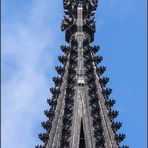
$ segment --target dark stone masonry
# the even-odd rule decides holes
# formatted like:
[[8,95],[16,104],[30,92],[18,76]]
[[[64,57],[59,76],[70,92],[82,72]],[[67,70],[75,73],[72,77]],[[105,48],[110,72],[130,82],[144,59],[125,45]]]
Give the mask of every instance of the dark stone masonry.
[[106,88],[106,84],[108,83],[109,79],[108,77],[103,77],[102,74],[106,71],[106,67],[99,65],[104,58],[95,54],[100,51],[100,46],[91,46],[91,44],[94,40],[95,26],[95,17],[94,17],[98,4],[98,0],[63,0],[63,3],[65,15],[62,21],[61,27],[62,31],[65,31],[65,39],[69,44],[61,46],[61,50],[63,51],[63,55],[58,58],[63,65],[64,66],[56,66],[55,68],[60,77],[54,77],[53,80],[55,84],[55,87],[51,88],[52,98],[47,100],[50,107],[43,113],[48,117],[47,121],[41,123],[46,132],[38,135],[39,137],[44,144],[36,147],[37,148],[128,148],[128,146],[121,146],[120,142],[124,140],[126,134],[121,134],[117,132],[121,127],[123,123],[115,121],[115,119],[119,113],[118,111],[112,109],[113,105],[115,104],[115,100],[109,97],[112,92],[112,88]]

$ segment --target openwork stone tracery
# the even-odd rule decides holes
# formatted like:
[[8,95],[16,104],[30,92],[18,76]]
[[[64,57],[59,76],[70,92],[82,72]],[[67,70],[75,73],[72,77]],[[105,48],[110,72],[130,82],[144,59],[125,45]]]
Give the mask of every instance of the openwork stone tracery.
[[123,124],[114,120],[119,115],[118,111],[112,109],[113,105],[115,104],[115,100],[109,97],[112,92],[112,88],[106,88],[106,84],[108,83],[109,79],[108,77],[102,77],[102,74],[106,71],[106,67],[99,65],[103,59],[103,57],[96,54],[100,49],[100,46],[91,46],[91,44],[94,40],[95,26],[95,22],[94,17],[96,9],[98,5],[98,0],[63,0],[64,9],[65,15],[63,20],[61,26],[62,31],[65,31],[65,40],[68,42],[68,46],[61,46],[61,50],[63,51],[64,55],[58,57],[59,61],[64,65],[62,66],[56,66],[55,68],[60,77],[54,77],[53,80],[55,84],[55,87],[50,89],[52,94],[52,98],[47,100],[48,104],[50,105],[50,109],[44,112],[48,119],[46,122],[42,122],[42,125],[46,132],[47,133],[39,134],[39,138],[43,141],[44,145],[36,146],[36,148],[128,148],[128,146],[120,146],[120,142],[125,138],[125,134],[118,134],[117,132]]

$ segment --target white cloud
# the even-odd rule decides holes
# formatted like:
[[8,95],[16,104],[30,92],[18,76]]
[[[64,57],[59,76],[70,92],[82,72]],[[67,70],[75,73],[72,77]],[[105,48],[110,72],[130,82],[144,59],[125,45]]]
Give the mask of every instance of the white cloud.
[[48,14],[55,7],[51,8],[51,1],[45,0],[46,1],[34,0],[29,5],[29,11],[24,21],[17,20],[8,24],[3,23],[2,42],[2,148],[9,148],[7,147],[16,148],[30,148],[40,142],[38,138],[36,133],[40,131],[40,125],[41,119],[45,118],[43,115],[43,111],[47,106],[46,99],[49,95],[47,78],[45,77],[47,73],[47,69],[50,69],[49,74],[55,70],[51,69],[57,60],[55,53],[55,51],[60,49],[55,49],[55,43],[59,37],[55,30],[50,28],[50,26],[56,26],[55,22],[48,23],[49,19],[53,20],[53,16],[51,15],[47,18]]

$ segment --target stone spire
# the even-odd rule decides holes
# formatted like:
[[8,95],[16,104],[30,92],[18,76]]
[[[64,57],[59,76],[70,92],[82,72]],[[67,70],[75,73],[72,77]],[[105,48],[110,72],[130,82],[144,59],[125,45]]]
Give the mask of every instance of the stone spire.
[[100,66],[100,62],[103,60],[102,56],[96,55],[100,48],[99,46],[93,46],[89,45],[94,41],[95,26],[94,15],[98,4],[98,0],[64,0],[63,2],[65,15],[61,27],[62,31],[65,31],[65,39],[69,44],[66,46],[61,46],[61,49],[65,55],[59,56],[59,60],[64,66],[58,66],[55,68],[60,77],[54,77],[53,80],[55,83],[55,87],[50,89],[52,94],[52,98],[47,101],[50,106],[49,110],[44,112],[48,119],[46,122],[42,122],[42,125],[46,132],[47,133],[39,134],[39,138],[43,141],[44,145],[36,146],[36,148],[128,148],[128,146],[120,146],[120,142],[125,139],[125,134],[116,134],[117,131],[123,124],[114,120],[120,112],[112,109],[113,105],[115,104],[115,100],[108,97],[111,93],[113,89],[105,87],[110,78],[107,77],[102,77],[102,75],[105,71],[107,67]]

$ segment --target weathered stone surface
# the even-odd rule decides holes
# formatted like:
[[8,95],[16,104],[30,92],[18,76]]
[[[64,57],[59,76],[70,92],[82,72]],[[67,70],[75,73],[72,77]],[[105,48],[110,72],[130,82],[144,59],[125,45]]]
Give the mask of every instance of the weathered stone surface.
[[[39,135],[40,139],[44,142],[44,146],[36,146],[39,148],[43,147],[50,148],[120,148],[119,143],[125,138],[125,134],[116,134],[116,132],[122,125],[122,123],[114,121],[114,118],[118,115],[118,111],[111,110],[114,104],[115,104],[115,100],[109,98],[110,93],[112,92],[112,88],[104,88],[109,80],[108,77],[99,78],[106,71],[106,67],[102,66],[96,67],[102,61],[103,57],[94,54],[100,50],[100,46],[95,46],[91,47],[90,44],[94,38],[95,26],[94,15],[98,4],[98,0],[63,0],[65,12],[64,20],[62,21],[62,25],[61,27],[62,31],[65,31],[66,41],[70,44],[67,46],[61,46],[61,50],[63,51],[65,55],[59,56],[59,60],[64,66],[57,66],[56,70],[61,77],[54,77],[53,80],[55,83],[55,87],[51,88],[50,90],[53,95],[51,100],[47,100],[48,104],[51,106],[50,110],[45,111],[44,114],[49,118],[47,122],[42,122],[43,129],[44,127],[47,133],[41,134]],[[122,146],[122,148],[128,148],[128,146]]]

